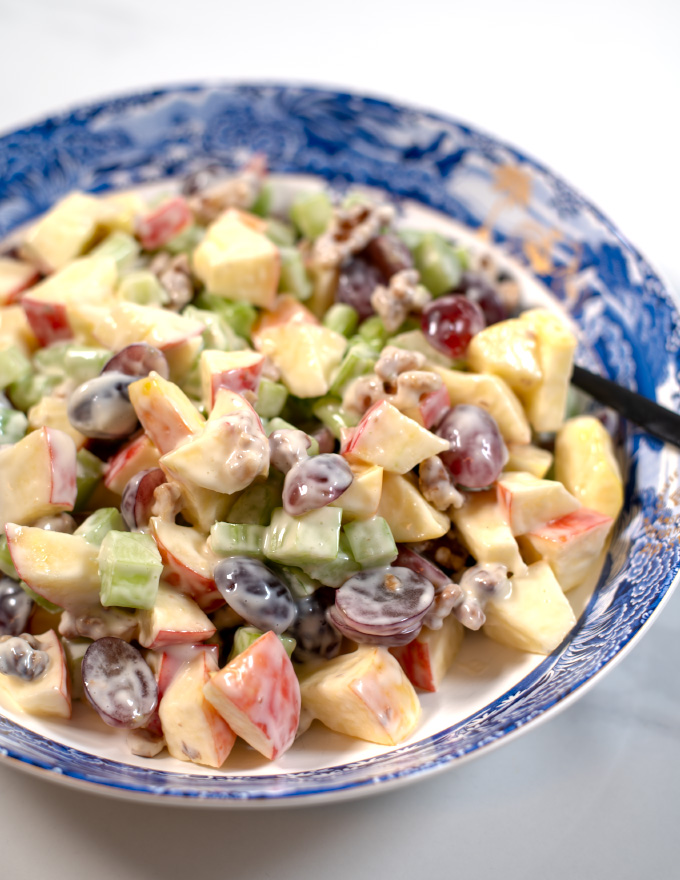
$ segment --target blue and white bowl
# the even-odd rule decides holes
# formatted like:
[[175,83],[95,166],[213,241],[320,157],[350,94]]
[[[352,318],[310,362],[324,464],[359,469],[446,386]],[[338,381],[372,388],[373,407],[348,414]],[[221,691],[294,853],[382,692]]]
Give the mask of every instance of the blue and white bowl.
[[[274,174],[321,177],[335,187],[368,186],[386,192],[407,214],[490,246],[520,272],[537,297],[545,290],[580,328],[579,362],[671,408],[680,409],[680,323],[670,295],[649,265],[601,213],[550,171],[508,145],[448,118],[371,98],[291,85],[200,85],[156,90],[84,106],[0,138],[0,239],[44,210],[73,188],[99,192],[161,182],[184,175],[212,160],[235,169],[253,152],[265,152]],[[283,804],[357,795],[418,778],[488,750],[563,708],[624,654],[648,626],[677,582],[680,567],[678,454],[636,429],[622,430],[622,454],[626,472],[626,503],[601,575],[591,596],[582,591],[579,624],[549,658],[522,655],[473,637],[467,640],[459,662],[440,693],[423,695],[423,722],[418,732],[399,748],[386,749],[313,729],[275,764],[268,764],[244,747],[236,748],[223,771],[211,771],[165,757],[148,761],[131,757],[118,733],[103,727],[84,706],[71,724],[45,722],[11,714],[0,715],[0,754],[13,763],[67,782],[116,795],[221,805]]]

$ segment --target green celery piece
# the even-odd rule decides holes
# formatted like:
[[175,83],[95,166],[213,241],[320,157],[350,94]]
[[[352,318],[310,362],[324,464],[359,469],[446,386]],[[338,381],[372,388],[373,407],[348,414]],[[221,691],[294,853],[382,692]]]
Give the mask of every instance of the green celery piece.
[[112,257],[115,261],[119,272],[123,271],[133,265],[139,256],[141,249],[139,242],[131,235],[121,230],[117,230],[111,233],[90,252],[90,256],[101,257]]
[[12,444],[17,442],[25,436],[28,426],[28,421],[24,413],[16,410],[5,408],[0,408],[0,444]]
[[183,316],[197,320],[204,324],[205,328],[202,334],[205,349],[228,351],[244,350],[248,347],[247,342],[233,330],[231,326],[218,313],[199,308],[193,305],[187,305],[182,312]]
[[462,271],[468,271],[471,266],[470,254],[466,247],[462,245],[454,245],[453,248],[455,254],[460,264]]
[[345,525],[344,530],[350,545],[353,556],[362,568],[378,567],[388,565],[395,560],[398,554],[398,550],[388,523],[383,517],[376,516],[365,520],[356,520]]
[[296,517],[291,516],[282,508],[278,508],[274,512],[265,537],[264,552],[267,558],[284,565],[292,565],[304,568],[304,563],[315,562],[327,562],[337,558],[342,512],[340,508],[324,507]]
[[273,196],[272,185],[266,184],[261,187],[257,197],[250,207],[249,212],[263,218],[267,218],[271,210]]
[[53,374],[63,377],[65,374],[65,360],[67,351],[72,347],[73,343],[69,342],[58,342],[37,350],[33,356],[33,365],[36,370],[42,373]]
[[196,404],[201,398],[202,390],[200,364],[200,355],[194,361],[192,365],[177,382],[182,391]]
[[454,248],[440,235],[431,232],[424,235],[413,251],[414,263],[420,274],[421,283],[428,289],[433,296],[437,297],[457,287],[461,279],[462,269],[459,258]]
[[263,547],[266,530],[265,525],[245,523],[215,522],[211,528],[210,533],[210,547],[216,555],[227,556],[241,555],[263,559]]
[[328,428],[336,439],[341,439],[342,428],[352,427],[358,424],[360,416],[345,409],[339,399],[331,396],[327,396],[316,401],[313,406],[314,415]]
[[83,448],[77,452],[76,460],[77,468],[76,478],[77,494],[74,510],[77,512],[83,510],[98,483],[104,474],[105,468],[105,464],[96,456],[88,450]]
[[360,340],[359,342],[349,347],[335,373],[329,389],[331,395],[340,398],[351,381],[361,376],[372,372],[378,359],[378,354],[372,346]]
[[390,339],[390,344],[399,348],[408,350],[418,352],[424,355],[430,363],[450,369],[455,367],[462,362],[456,361],[442,353],[430,345],[422,330],[416,329],[400,333]]
[[9,551],[7,538],[3,528],[0,532],[0,571],[5,575],[15,580],[19,580],[19,576],[14,565]]
[[191,224],[173,237],[164,245],[164,249],[175,255],[182,253],[191,254],[202,240],[205,235],[205,230],[196,224]]
[[[250,626],[239,627],[234,634],[234,639],[230,653],[228,657],[228,663],[249,648],[254,642],[264,634],[264,632]],[[283,634],[278,636],[290,658],[296,646],[296,640],[291,636]]]
[[[300,430],[291,423],[280,417],[274,417],[269,420],[268,424],[264,426],[266,435],[269,437],[275,430]],[[307,452],[310,457],[318,455],[319,451],[318,441],[309,434],[311,444],[308,449]]]
[[0,350],[0,388],[4,389],[11,384],[22,380],[31,374],[32,370],[30,361],[17,346],[10,346]]
[[278,248],[281,256],[281,270],[278,288],[279,292],[291,293],[298,299],[302,301],[309,299],[313,290],[313,286],[307,274],[300,251],[294,247],[282,247]]
[[375,315],[364,320],[358,328],[358,334],[367,343],[381,350],[387,342],[389,334],[379,316]]
[[37,593],[27,584],[22,580],[20,580],[20,586],[29,597],[38,605],[49,613],[54,614],[61,612],[62,608],[46,599]]
[[288,389],[282,384],[262,377],[259,384],[257,400],[255,404],[255,410],[260,417],[270,419],[279,416],[285,405],[288,397]]
[[116,290],[120,299],[141,305],[165,305],[169,300],[169,296],[154,273],[148,270],[140,270],[129,273],[121,279]]
[[229,511],[229,519],[232,524],[248,524],[268,526],[274,509],[281,505],[281,497],[283,477],[279,472],[272,470],[266,482],[252,484],[241,493]]
[[109,349],[71,345],[65,350],[63,363],[65,374],[79,384],[94,378],[99,375],[106,364],[114,355]]
[[322,324],[326,327],[348,338],[352,337],[357,330],[359,323],[359,315],[355,308],[348,304],[344,303],[334,303],[327,311],[322,320]]
[[69,638],[61,637],[61,643],[63,648],[66,661],[70,673],[71,685],[71,695],[74,700],[85,698],[81,669],[83,657],[92,640],[87,638]]
[[249,339],[252,327],[257,317],[257,309],[249,303],[232,301],[204,291],[199,294],[194,301],[194,305],[199,308],[214,312],[224,320],[238,336]]
[[300,599],[310,595],[321,585],[299,568],[290,566],[279,566],[270,562],[271,567],[280,575],[289,588],[294,599]]
[[52,390],[63,381],[63,377],[59,375],[36,373],[31,373],[11,384],[8,389],[9,396],[14,406],[18,409],[26,412],[44,397],[49,395]]
[[126,526],[122,516],[117,508],[100,508],[84,520],[82,524],[75,530],[74,534],[83,537],[89,544],[100,546],[105,536],[112,530],[119,531],[126,531]]
[[98,560],[101,579],[100,599],[103,606],[131,607],[150,611],[155,603],[159,583],[163,568],[161,557],[154,540],[150,535],[112,530],[107,533],[100,547]]
[[295,244],[297,236],[294,228],[289,224],[274,218],[268,218],[265,233],[268,238],[275,244],[280,247],[290,247]]
[[304,238],[313,240],[325,231],[331,219],[333,208],[329,197],[324,191],[316,191],[298,196],[293,203],[290,210],[291,219]]
[[423,230],[413,229],[397,229],[397,234],[406,245],[411,252],[413,252],[423,239],[427,232]]
[[349,542],[345,534],[341,530],[339,538],[338,552],[335,558],[327,562],[311,563],[306,563],[301,566],[305,573],[321,584],[335,588],[339,587],[352,575],[361,570],[361,566],[357,563],[352,554]]

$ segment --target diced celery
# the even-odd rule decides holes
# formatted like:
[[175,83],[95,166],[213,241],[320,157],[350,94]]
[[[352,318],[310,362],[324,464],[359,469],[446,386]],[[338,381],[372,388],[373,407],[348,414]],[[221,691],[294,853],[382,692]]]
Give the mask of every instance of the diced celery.
[[[266,435],[269,437],[275,430],[300,430],[291,423],[279,417],[274,417],[269,420],[268,424],[264,426]],[[319,450],[318,441],[309,434],[311,444],[307,451],[309,457],[319,455]]]
[[281,259],[281,270],[278,290],[282,292],[291,293],[298,299],[302,301],[309,299],[312,293],[313,286],[307,274],[300,251],[294,247],[279,247]]
[[362,568],[378,567],[388,565],[396,559],[398,552],[391,530],[386,520],[378,515],[369,519],[352,521],[343,528],[348,539],[353,556]]
[[462,270],[459,258],[454,248],[442,237],[435,233],[427,233],[415,247],[413,253],[415,265],[420,274],[421,283],[435,296],[439,296],[458,286],[461,278]]
[[113,355],[109,349],[73,345],[68,347],[64,354],[64,369],[67,376],[80,384],[99,375],[105,365]]
[[73,344],[70,342],[58,342],[37,350],[33,356],[33,364],[36,370],[42,373],[59,375],[61,378],[65,373],[65,362],[66,354]]
[[183,316],[199,321],[204,324],[205,328],[202,334],[204,344],[206,349],[225,351],[231,351],[242,350],[248,347],[247,342],[242,337],[238,335],[221,315],[213,311],[199,308],[193,305],[187,305],[182,312]]
[[210,546],[216,554],[224,556],[240,555],[258,558],[263,558],[263,546],[266,529],[264,525],[244,523],[216,522],[210,529]]
[[17,442],[25,436],[28,425],[28,421],[26,415],[18,410],[4,408],[0,408],[0,444],[12,444]]
[[303,194],[296,198],[290,210],[290,217],[302,235],[308,239],[315,239],[324,232],[330,222],[333,208],[329,197],[325,192],[317,191],[310,193]]
[[447,368],[453,368],[457,362],[452,359],[431,346],[421,329],[415,329],[409,331],[400,333],[390,339],[390,345],[400,348],[421,353],[427,358],[429,362]]
[[202,291],[195,299],[194,304],[199,308],[218,313],[234,331],[238,335],[248,339],[253,325],[257,317],[257,309],[252,305],[245,302],[236,302]]
[[271,210],[273,194],[271,186],[266,184],[261,187],[257,197],[250,207],[250,213],[263,218],[267,217]]
[[294,245],[297,237],[295,230],[290,224],[281,221],[275,218],[268,218],[267,225],[265,233],[270,240],[279,247],[289,247]]
[[341,397],[349,383],[358,377],[372,372],[378,357],[374,348],[363,341],[359,342],[348,349],[333,378],[329,390],[330,394],[337,397]]
[[321,585],[299,568],[288,566],[280,566],[270,563],[276,572],[281,574],[282,578],[287,584],[294,598],[299,599],[311,595]]
[[398,235],[407,246],[412,253],[427,233],[425,230],[412,229],[402,229],[397,230]]
[[100,546],[105,536],[112,530],[119,531],[126,531],[126,526],[122,516],[116,508],[101,508],[84,520],[82,524],[75,530],[74,534],[81,536],[90,544]]
[[4,388],[13,383],[18,382],[31,374],[31,363],[19,348],[15,346],[10,346],[0,350],[0,388]]
[[355,308],[348,304],[344,303],[335,303],[327,311],[322,320],[322,324],[326,327],[350,339],[356,331],[359,324],[359,315]]
[[348,578],[360,570],[361,566],[357,563],[352,554],[348,539],[342,531],[339,537],[338,553],[335,558],[329,561],[314,563],[306,563],[301,566],[310,577],[324,585],[336,588],[340,587]]
[[127,607],[151,610],[154,606],[163,565],[160,554],[154,540],[150,535],[112,530],[107,533],[101,545],[98,559],[101,578],[101,603],[106,607],[112,606]]
[[190,255],[202,240],[206,231],[199,226],[194,224],[190,224],[172,238],[163,246],[165,250],[173,254],[186,253]]
[[463,245],[455,245],[453,248],[455,254],[460,264],[462,271],[466,271],[470,269],[471,264],[469,251]]
[[389,338],[389,334],[379,316],[375,315],[364,320],[359,327],[358,332],[359,336],[366,342],[379,350],[383,348]]
[[296,517],[290,516],[283,508],[278,508],[274,512],[265,537],[264,551],[267,558],[279,563],[304,567],[304,563],[329,561],[336,558],[338,551],[339,537],[342,512],[340,508],[324,507]]
[[342,406],[342,402],[339,399],[329,396],[317,400],[313,406],[314,414],[331,432],[336,439],[341,439],[342,428],[352,427],[358,424],[359,420],[359,415],[348,411]]
[[14,565],[9,551],[7,538],[3,530],[0,530],[0,570],[5,575],[13,579],[18,580],[19,576]]
[[251,524],[265,526],[269,525],[273,510],[281,505],[281,493],[283,478],[278,472],[272,471],[267,481],[263,483],[253,483],[243,491],[229,511],[229,521],[238,524]]
[[117,230],[111,233],[90,252],[90,256],[103,257],[112,257],[115,261],[119,272],[123,271],[133,265],[140,253],[141,247],[138,241],[131,235],[121,230]]
[[200,359],[196,358],[194,362],[191,366],[176,383],[181,389],[192,401],[196,406],[201,397],[202,389],[200,363]]
[[148,270],[138,270],[130,273],[121,278],[117,290],[118,295],[121,299],[141,305],[165,305],[169,300],[169,296],[154,273]]
[[18,409],[26,412],[44,397],[49,395],[52,390],[63,381],[63,377],[59,375],[38,373],[30,373],[9,386],[8,392],[14,406]]
[[103,476],[105,469],[105,464],[96,456],[88,450],[83,448],[77,452],[76,460],[77,468],[76,476],[77,494],[74,510],[79,511],[85,507],[97,484]]
[[255,405],[255,410],[261,418],[274,418],[279,416],[288,398],[288,389],[282,384],[262,377],[259,384],[257,401]]
[[72,699],[83,699],[85,695],[83,686],[81,668],[84,655],[92,640],[85,638],[75,638],[73,639],[61,637],[61,642],[70,676],[72,692]]
[[[245,627],[239,627],[234,634],[234,639],[230,653],[228,657],[228,662],[249,648],[257,639],[261,637],[264,633],[254,627],[249,626]],[[296,646],[296,641],[292,636],[284,635],[278,636],[290,658]]]
[[20,582],[20,586],[29,597],[38,605],[51,614],[55,614],[62,611],[61,607],[54,604],[37,593],[27,584],[22,580]]

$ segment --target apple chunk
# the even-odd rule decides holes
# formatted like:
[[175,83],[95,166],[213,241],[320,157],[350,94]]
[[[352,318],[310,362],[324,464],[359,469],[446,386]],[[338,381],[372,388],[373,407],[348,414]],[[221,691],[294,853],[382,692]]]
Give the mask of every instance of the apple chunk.
[[202,652],[179,671],[165,692],[160,702],[159,715],[163,733],[169,753],[177,759],[217,768],[221,767],[231,751],[237,736],[226,722],[204,696],[204,687],[210,680],[210,676],[217,671],[217,663],[208,653]]
[[389,649],[391,653],[396,657],[411,683],[416,687],[429,692],[437,691],[454,660],[461,646],[464,634],[464,627],[452,614],[443,621],[442,627],[437,631],[424,627],[416,638],[406,645]]
[[202,398],[208,412],[212,410],[218,389],[225,388],[230,389],[240,394],[246,391],[257,394],[265,357],[261,354],[250,350],[225,352],[213,350],[203,351],[200,357],[201,388]]
[[301,680],[303,707],[331,730],[371,742],[387,745],[397,745],[413,732],[420,716],[420,703],[413,687],[396,659],[384,647],[360,646],[355,652],[338,657],[326,663]]
[[499,563],[505,565],[510,573],[526,573],[527,567],[521,556],[517,541],[511,531],[494,491],[490,490],[482,492],[468,493],[463,506],[452,512],[452,519],[465,546],[478,563]]
[[281,380],[293,395],[303,398],[320,397],[328,392],[334,370],[340,364],[347,345],[345,337],[326,327],[305,321],[290,321],[284,324],[261,329],[258,334],[257,348],[272,360],[281,372]]
[[71,718],[71,703],[70,680],[63,648],[56,633],[52,629],[44,633],[33,637],[37,643],[37,649],[46,653],[48,658],[47,665],[44,671],[30,682],[14,675],[0,674],[0,693],[8,696],[25,712],[32,715]]
[[142,646],[154,650],[178,644],[194,644],[211,638],[215,633],[216,629],[207,616],[191,598],[173,589],[165,583],[160,583],[154,607],[150,610],[139,612],[139,641]]
[[449,531],[451,523],[448,516],[431,505],[424,499],[410,475],[403,476],[385,471],[383,475],[381,496],[376,515],[383,517],[387,522],[396,542],[411,542],[435,539],[443,536]]
[[23,261],[7,257],[0,256],[0,307],[16,301],[22,292],[38,280],[40,276],[32,265]]
[[573,512],[581,506],[579,501],[569,493],[562,483],[538,478],[527,472],[503,473],[497,482],[498,500],[512,531],[513,535],[523,535],[539,526]]
[[199,433],[203,429],[205,421],[190,400],[178,386],[152,371],[149,375],[130,384],[129,389],[130,400],[141,423],[153,443],[162,454],[169,452],[182,442]]
[[141,471],[156,468],[160,457],[160,453],[147,434],[143,434],[126,444],[109,460],[104,478],[104,485],[111,491],[121,495],[130,479]]
[[11,519],[18,524],[26,524],[46,515],[73,509],[76,498],[76,449],[72,438],[58,429],[45,427],[30,433],[17,443],[0,448],[0,528]]
[[62,199],[32,226],[25,237],[22,250],[28,258],[46,272],[52,272],[61,268],[86,251],[97,235],[103,213],[102,203],[97,197],[80,192],[73,192]]
[[207,538],[194,528],[184,527],[158,517],[151,517],[149,524],[151,533],[156,542],[164,564],[164,578],[166,582],[197,601],[203,607],[218,607],[224,603],[217,590],[213,575],[213,570],[218,558],[208,546]]
[[205,696],[236,734],[267,758],[273,760],[285,752],[293,743],[299,723],[301,704],[300,687],[293,666],[281,641],[275,633],[269,631],[262,636],[213,676],[204,686]]

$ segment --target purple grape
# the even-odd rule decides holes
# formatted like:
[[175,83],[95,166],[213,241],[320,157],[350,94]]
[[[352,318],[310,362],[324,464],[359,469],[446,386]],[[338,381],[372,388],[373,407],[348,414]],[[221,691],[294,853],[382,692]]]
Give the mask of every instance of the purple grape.
[[18,635],[25,631],[33,606],[33,601],[23,589],[19,582],[4,575],[0,580],[0,635]]
[[169,379],[169,366],[164,354],[158,349],[146,343],[139,342],[128,345],[112,357],[102,369],[102,373],[109,372],[117,372],[137,378],[146,377],[153,370],[165,379]]
[[473,336],[485,328],[484,314],[480,306],[460,294],[443,296],[433,300],[423,311],[421,319],[421,329],[433,347],[452,358],[463,357]]
[[85,652],[82,662],[82,674],[84,691],[89,701],[105,723],[113,727],[132,728],[144,727],[153,715],[158,703],[158,688],[153,673],[138,650],[120,638],[106,637],[93,642]]
[[78,386],[70,397],[68,405],[68,417],[73,426],[87,437],[105,440],[119,440],[127,437],[136,430],[138,422],[136,413],[130,401],[128,388],[135,378],[117,371],[104,373]]
[[120,512],[128,528],[132,531],[148,526],[154,499],[155,488],[168,480],[161,468],[154,468],[141,471],[133,476],[126,485],[123,491],[120,507]]
[[332,453],[325,453],[297,462],[286,474],[282,494],[283,506],[287,513],[297,516],[322,507],[337,499],[349,488],[353,481],[353,473],[343,456]]
[[386,282],[395,274],[404,270],[413,268],[414,263],[411,253],[405,243],[398,236],[391,234],[383,234],[371,240],[362,254],[369,263],[379,270]]
[[398,555],[395,561],[396,565],[408,568],[429,580],[434,586],[437,589],[443,588],[451,582],[450,577],[436,565],[425,557],[415,551],[406,544],[398,544]]
[[24,632],[21,636],[7,635],[0,637],[0,674],[17,677],[26,682],[32,682],[43,674],[50,664],[50,658],[48,653],[40,649],[40,643],[31,635]]
[[348,624],[337,611],[337,607],[333,606],[326,611],[328,623],[349,639],[359,644],[366,644],[387,647],[396,647],[408,644],[418,635],[422,627],[421,621],[415,626],[402,632],[393,634],[376,634],[363,632]]
[[279,635],[286,631],[294,622],[296,611],[295,604],[289,589],[278,576],[257,559],[241,556],[233,556],[221,559],[214,568],[214,577],[217,588],[227,604],[251,625],[262,631],[272,631]]
[[467,271],[463,273],[461,280],[455,292],[464,294],[467,299],[477,304],[484,314],[487,326],[508,319],[508,313],[504,303],[498,291],[488,277],[482,274]]
[[340,619],[348,626],[370,635],[383,636],[397,635],[418,628],[434,600],[435,589],[432,583],[421,575],[406,567],[386,567],[363,570],[349,578],[336,593],[334,620]]
[[376,287],[383,283],[383,277],[377,268],[364,260],[355,257],[340,273],[335,300],[350,305],[355,308],[362,320],[374,314],[374,310],[371,304],[371,297]]
[[320,587],[315,592],[296,601],[296,618],[287,633],[296,639],[296,647],[293,653],[293,660],[303,663],[321,659],[329,660],[338,655],[342,642],[342,636],[327,620],[326,611],[334,603],[335,591],[328,587]]
[[450,450],[439,454],[441,459],[450,472],[456,484],[465,488],[480,489],[492,485],[497,479],[509,455],[495,420],[487,411],[475,406],[462,404],[455,407],[446,415],[436,430],[436,434],[449,441]]

